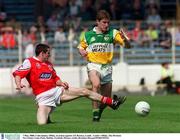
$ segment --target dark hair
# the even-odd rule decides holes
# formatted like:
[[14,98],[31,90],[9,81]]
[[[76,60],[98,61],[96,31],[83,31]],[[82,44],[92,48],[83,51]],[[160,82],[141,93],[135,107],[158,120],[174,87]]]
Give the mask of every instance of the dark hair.
[[164,66],[170,63],[167,62],[164,62],[160,65]]
[[35,45],[35,55],[37,56],[42,52],[46,53],[50,47],[51,46],[49,46],[46,44],[38,43],[40,44]]
[[103,19],[107,19],[110,20],[110,16],[108,12],[105,10],[102,10],[98,11],[96,18],[96,20],[100,20],[99,21]]

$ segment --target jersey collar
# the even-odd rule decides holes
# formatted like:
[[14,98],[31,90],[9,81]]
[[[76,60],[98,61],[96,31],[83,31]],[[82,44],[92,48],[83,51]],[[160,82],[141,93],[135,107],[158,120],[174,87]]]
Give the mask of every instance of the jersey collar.
[[[97,34],[104,34],[102,33],[97,33],[97,27],[96,25],[93,29],[93,31]],[[106,34],[109,30],[109,28],[107,32],[106,30]]]
[[33,56],[34,59],[41,62],[37,57]]

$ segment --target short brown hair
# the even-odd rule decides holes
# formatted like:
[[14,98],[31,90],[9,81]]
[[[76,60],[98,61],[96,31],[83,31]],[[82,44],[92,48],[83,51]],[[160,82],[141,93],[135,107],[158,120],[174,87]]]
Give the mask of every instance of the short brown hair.
[[108,12],[105,10],[102,10],[98,11],[96,18],[96,20],[100,20],[99,21],[103,19],[109,19],[110,21],[110,16]]
[[41,43],[37,44],[35,46],[35,55],[37,56],[42,52],[46,53],[50,47],[49,45]]

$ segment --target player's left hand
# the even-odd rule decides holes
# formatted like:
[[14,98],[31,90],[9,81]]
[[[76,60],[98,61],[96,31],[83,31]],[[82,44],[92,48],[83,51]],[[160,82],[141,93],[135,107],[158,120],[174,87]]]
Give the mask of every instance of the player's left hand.
[[62,81],[61,86],[65,88],[63,89],[68,89],[69,88],[69,84],[67,82],[63,82]]

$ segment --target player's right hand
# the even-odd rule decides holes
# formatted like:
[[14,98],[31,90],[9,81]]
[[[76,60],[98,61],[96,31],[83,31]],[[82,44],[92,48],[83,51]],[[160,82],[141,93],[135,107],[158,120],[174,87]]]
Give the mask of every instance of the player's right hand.
[[120,34],[123,39],[129,41],[130,40],[126,33],[125,33],[123,29],[120,29]]
[[86,57],[88,53],[87,51],[83,49],[79,49],[79,52],[82,57],[86,58]]
[[132,46],[130,42],[130,40],[126,33],[125,33],[123,29],[120,29],[120,33],[121,37],[124,41],[125,44],[125,48],[132,48]]
[[19,92],[22,88],[27,87],[25,85],[21,84],[19,85],[17,85],[16,90],[19,90]]

